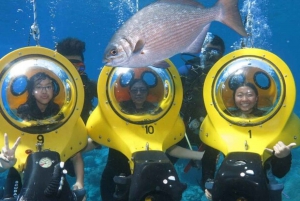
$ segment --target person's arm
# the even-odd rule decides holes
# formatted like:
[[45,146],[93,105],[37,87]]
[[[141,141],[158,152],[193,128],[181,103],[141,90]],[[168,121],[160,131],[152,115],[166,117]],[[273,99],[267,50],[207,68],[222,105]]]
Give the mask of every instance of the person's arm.
[[177,145],[173,145],[173,146],[166,150],[166,152],[170,155],[174,157],[187,159],[200,160],[201,160],[204,154],[204,152],[195,151],[185,148],[182,147]]
[[286,175],[289,171],[291,166],[292,157],[291,155],[291,151],[292,147],[296,145],[296,143],[292,143],[288,145],[285,145],[283,142],[279,141],[273,148],[273,150],[271,149],[266,148],[266,152],[267,151],[273,154],[270,159],[272,167],[272,171],[273,175],[279,178],[281,178]]
[[278,158],[274,156],[272,156],[271,160],[272,170],[272,174],[277,177],[280,178],[284,177],[289,171],[291,167],[292,160],[292,156],[290,153],[289,155],[283,158]]
[[71,158],[71,160],[73,164],[76,177],[76,182],[73,186],[73,190],[82,189],[84,186],[84,165],[81,153],[79,151],[76,155]]
[[88,142],[86,146],[82,151],[81,149],[81,153],[84,153],[90,151],[94,149],[101,149],[102,146],[96,142],[94,141],[90,138],[88,138]]
[[20,142],[20,137],[18,138],[11,149],[9,147],[9,142],[7,134],[5,132],[4,136],[4,140],[5,144],[0,154],[0,172],[2,172],[14,166],[17,160],[15,157],[15,151]]

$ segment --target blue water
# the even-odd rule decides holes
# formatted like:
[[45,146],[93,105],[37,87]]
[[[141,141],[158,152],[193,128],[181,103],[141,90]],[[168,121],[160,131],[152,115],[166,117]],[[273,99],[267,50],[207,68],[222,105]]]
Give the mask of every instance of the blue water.
[[[85,59],[88,73],[91,79],[97,79],[102,65],[102,57],[104,49],[114,32],[132,15],[138,10],[154,0],[50,0],[48,1],[37,1],[37,20],[40,31],[40,38],[39,43],[41,46],[53,49],[57,41],[69,36],[79,38],[86,42],[86,48]],[[253,40],[256,47],[263,48],[274,53],[283,59],[290,68],[295,78],[296,85],[299,92],[300,84],[300,67],[298,62],[298,58],[300,44],[299,40],[300,26],[300,13],[298,10],[300,3],[298,0],[267,0],[253,0],[253,12],[256,24],[252,26],[254,35]],[[1,35],[0,39],[1,43],[0,56],[1,57],[16,49],[30,45],[35,45],[36,41],[30,36],[30,27],[33,23],[33,7],[31,1],[27,0],[10,0],[1,3],[0,25]],[[94,201],[101,200],[99,193],[99,184],[100,176],[106,160],[107,148],[100,150],[96,150],[84,155],[85,165],[85,185],[88,191],[88,200]],[[282,180],[285,184],[283,200],[288,201],[300,201],[300,148],[293,149],[293,162],[291,170]],[[196,178],[200,178],[200,171],[193,169],[186,174],[182,171],[187,161],[181,159],[176,166],[182,181],[189,184],[188,191],[185,191],[183,201],[200,200],[206,200],[198,185]],[[226,53],[233,51],[235,46],[239,44],[240,36],[224,25],[213,21],[210,31],[217,34],[224,39],[226,46]],[[298,92],[294,112],[300,117],[300,98]],[[178,67],[184,63],[176,56],[171,59]],[[244,6],[244,1],[240,1],[239,6],[243,14],[248,13]],[[201,2],[206,6],[210,6],[216,1],[204,0]]]

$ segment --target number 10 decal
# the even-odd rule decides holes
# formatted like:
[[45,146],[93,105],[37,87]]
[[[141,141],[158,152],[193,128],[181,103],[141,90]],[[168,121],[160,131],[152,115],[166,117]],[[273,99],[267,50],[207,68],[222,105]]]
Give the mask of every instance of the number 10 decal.
[[154,127],[151,125],[146,125],[145,128],[146,130],[146,134],[153,134],[154,132]]

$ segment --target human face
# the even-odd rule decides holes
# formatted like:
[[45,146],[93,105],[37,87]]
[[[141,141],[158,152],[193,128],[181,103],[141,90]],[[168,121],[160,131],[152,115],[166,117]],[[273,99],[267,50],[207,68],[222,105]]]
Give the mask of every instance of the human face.
[[235,97],[235,103],[236,105],[243,113],[248,114],[252,112],[255,105],[256,105],[258,98],[253,89],[247,86],[241,86],[236,90]]
[[141,81],[139,81],[135,83],[130,89],[130,94],[132,101],[136,104],[142,105],[146,100],[148,93],[147,85],[146,87],[145,84]]
[[45,79],[40,81],[35,82],[34,89],[32,93],[32,94],[35,98],[37,102],[38,106],[47,106],[48,104],[52,99],[54,95],[53,86],[52,80],[51,80],[48,78]]

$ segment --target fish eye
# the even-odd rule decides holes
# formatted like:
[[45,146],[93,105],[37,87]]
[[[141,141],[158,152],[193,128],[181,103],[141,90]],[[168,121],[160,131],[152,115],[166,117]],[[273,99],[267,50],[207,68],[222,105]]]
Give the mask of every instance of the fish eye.
[[118,51],[116,49],[112,49],[110,52],[110,54],[114,56],[118,54]]

